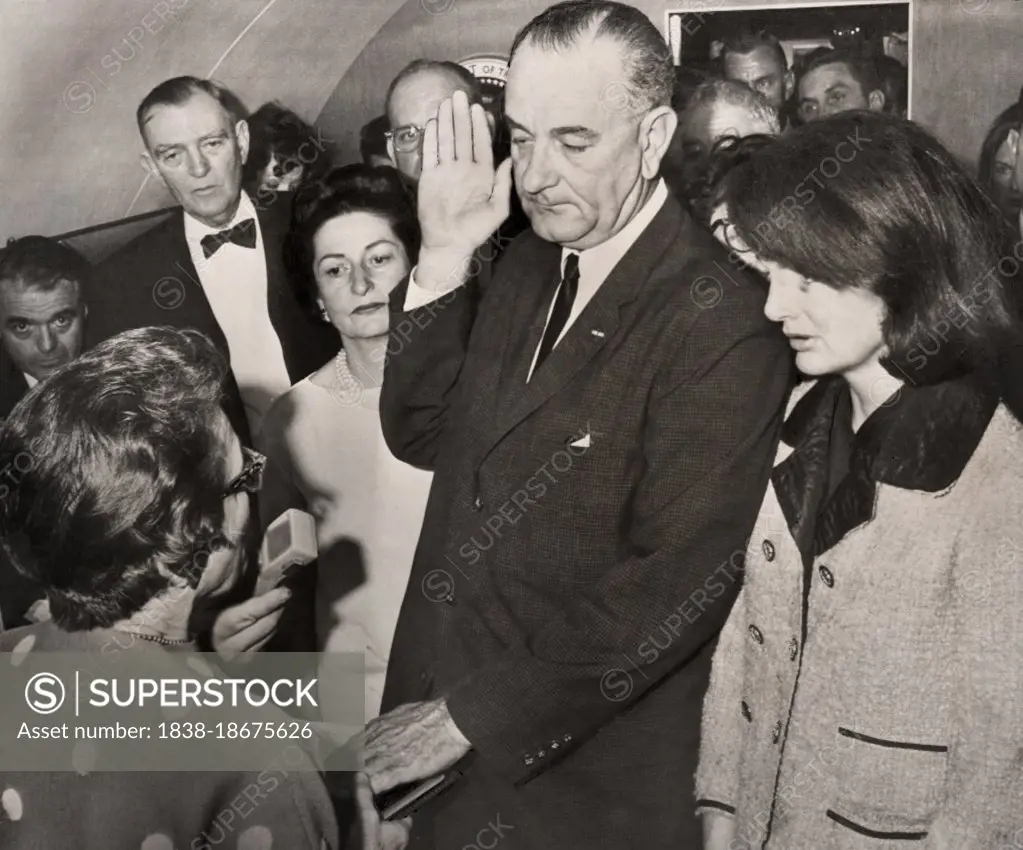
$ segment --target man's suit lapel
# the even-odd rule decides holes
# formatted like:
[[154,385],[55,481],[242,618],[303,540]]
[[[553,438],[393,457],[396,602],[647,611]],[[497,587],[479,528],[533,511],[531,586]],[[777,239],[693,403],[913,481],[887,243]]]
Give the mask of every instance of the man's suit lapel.
[[0,421],[8,418],[12,410],[28,391],[28,385],[22,373],[15,367],[5,352],[0,351]]
[[[183,215],[175,215],[167,224],[169,249],[175,268],[174,277],[178,277],[178,271],[185,280],[183,285],[187,288],[179,309],[183,308],[189,312],[175,318],[175,324],[180,327],[193,327],[209,334],[230,366],[230,349],[225,335],[217,320],[204,290],[197,270],[193,262],[185,234]],[[229,368],[226,377],[224,409],[242,443],[252,446],[252,439],[240,392],[233,371]]]
[[677,235],[682,222],[682,213],[676,202],[669,197],[662,208],[617,265],[541,366],[527,383],[526,377],[545,325],[547,314],[560,271],[560,263],[555,265],[555,280],[542,279],[540,305],[536,304],[537,299],[522,298],[523,308],[532,310],[532,316],[516,316],[517,320],[529,329],[522,343],[509,352],[512,358],[511,369],[505,372],[510,378],[503,389],[504,403],[500,406],[492,445],[496,445],[507,434],[571,381],[614,338],[620,327],[622,308],[637,297],[642,287],[654,272],[662,256]]
[[[187,291],[183,293],[183,299],[180,306],[194,313],[193,321],[201,330],[210,327],[216,329],[217,337],[214,341],[227,353],[227,341],[207,299],[198,271],[193,262],[185,234],[184,215],[180,213],[167,222],[168,236],[168,244],[174,267],[174,277],[182,279]],[[199,309],[194,309],[197,304]]]
[[543,242],[538,247],[535,256],[530,257],[531,267],[524,272],[525,280],[515,282],[516,297],[511,305],[507,322],[506,342],[501,359],[499,398],[499,417],[507,416],[521,401],[527,385],[528,370],[543,333],[547,315],[559,280],[561,248],[551,243]]

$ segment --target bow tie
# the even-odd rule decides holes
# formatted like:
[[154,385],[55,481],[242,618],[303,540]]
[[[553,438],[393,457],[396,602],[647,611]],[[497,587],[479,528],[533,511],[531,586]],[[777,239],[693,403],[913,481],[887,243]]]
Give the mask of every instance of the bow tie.
[[232,242],[243,247],[254,249],[256,245],[256,230],[254,224],[254,219],[250,218],[239,223],[233,227],[214,234],[209,234],[200,239],[205,259],[209,258],[228,242]]

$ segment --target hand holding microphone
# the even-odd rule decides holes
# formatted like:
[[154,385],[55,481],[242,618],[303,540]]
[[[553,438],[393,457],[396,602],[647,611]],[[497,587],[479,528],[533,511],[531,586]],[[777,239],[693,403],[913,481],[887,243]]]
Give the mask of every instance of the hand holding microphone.
[[212,645],[217,652],[228,658],[261,649],[273,635],[290,594],[288,588],[278,586],[291,570],[308,564],[316,559],[318,552],[314,517],[303,511],[291,509],[280,516],[268,527],[260,550],[259,567],[260,571],[254,596],[242,603],[224,610],[217,618],[212,631]]

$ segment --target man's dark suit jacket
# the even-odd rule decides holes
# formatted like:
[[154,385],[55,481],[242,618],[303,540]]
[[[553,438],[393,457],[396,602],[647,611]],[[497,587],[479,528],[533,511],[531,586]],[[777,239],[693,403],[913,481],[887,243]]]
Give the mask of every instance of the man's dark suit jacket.
[[[165,220],[137,238],[99,265],[91,299],[86,345],[91,346],[124,330],[155,325],[167,325],[200,330],[210,337],[226,358],[230,357],[227,342],[203,290],[186,242],[183,213],[176,211]],[[335,330],[310,318],[296,301],[283,264],[282,245],[289,226],[292,196],[288,193],[275,193],[269,198],[254,198],[266,257],[269,316],[282,346],[285,362],[293,384],[315,371],[336,354],[341,342]],[[249,430],[237,385],[231,377],[225,402],[226,411],[242,441],[250,442]]]
[[392,298],[392,341],[381,405],[385,436],[396,457],[436,473],[391,656],[383,710],[411,701],[445,697],[454,721],[473,745],[465,777],[414,819],[413,847],[490,846],[500,832],[500,848],[688,850],[702,846],[693,799],[701,709],[714,642],[738,590],[741,561],[767,483],[793,369],[783,337],[763,316],[763,286],[730,266],[726,253],[669,198],[535,375],[525,382],[560,272],[561,249],[528,231],[507,249],[472,323],[462,289],[405,316],[401,290]]
[[[28,624],[24,616],[31,604],[45,596],[40,587],[16,571],[2,549],[0,549],[0,623],[5,630]],[[17,368],[4,350],[0,346],[0,427],[28,391],[29,387],[22,372]],[[0,468],[0,495],[4,492],[3,486],[12,482],[5,479],[5,471]]]
[[28,391],[29,387],[23,374],[14,364],[4,350],[0,346],[0,421],[7,419],[14,408]]

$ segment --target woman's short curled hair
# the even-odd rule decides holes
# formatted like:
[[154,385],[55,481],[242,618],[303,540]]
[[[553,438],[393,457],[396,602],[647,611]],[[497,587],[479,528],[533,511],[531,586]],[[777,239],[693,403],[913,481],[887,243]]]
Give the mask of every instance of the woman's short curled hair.
[[[682,147],[683,155],[677,159],[682,164],[674,172],[664,174],[666,180],[680,198],[687,202],[696,220],[705,226],[712,227],[713,213],[722,202],[724,179],[731,170],[744,162],[757,151],[774,143],[775,136],[764,134],[754,134],[746,137],[725,136],[717,140],[709,152],[704,150],[701,145],[686,145]],[[667,167],[662,164],[662,172]]]
[[317,232],[326,222],[346,214],[360,212],[376,215],[386,220],[405,249],[411,262],[418,255],[420,235],[414,196],[396,169],[386,166],[373,166],[357,163],[334,169],[320,181],[304,185],[296,195],[290,228],[284,243],[284,259],[297,299],[315,318],[321,318],[316,303],[318,292],[314,271],[314,240]]
[[876,293],[886,306],[883,332],[888,354],[883,362],[892,374],[913,384],[935,383],[995,362],[1019,339],[1018,287],[1023,283],[1023,244],[1017,242],[999,210],[963,165],[923,128],[897,116],[868,111],[850,111],[805,125],[756,150],[726,174],[722,190],[730,229],[757,256],[793,270],[806,278],[838,288],[861,287]]
[[208,338],[196,331],[151,327],[124,332],[97,345],[30,390],[0,430],[0,471],[6,471],[5,488],[0,489],[0,541],[18,570],[44,587],[55,624],[68,631],[107,627],[132,615],[170,585],[160,566],[196,585],[211,547],[222,541],[227,463],[221,400],[227,365]]

